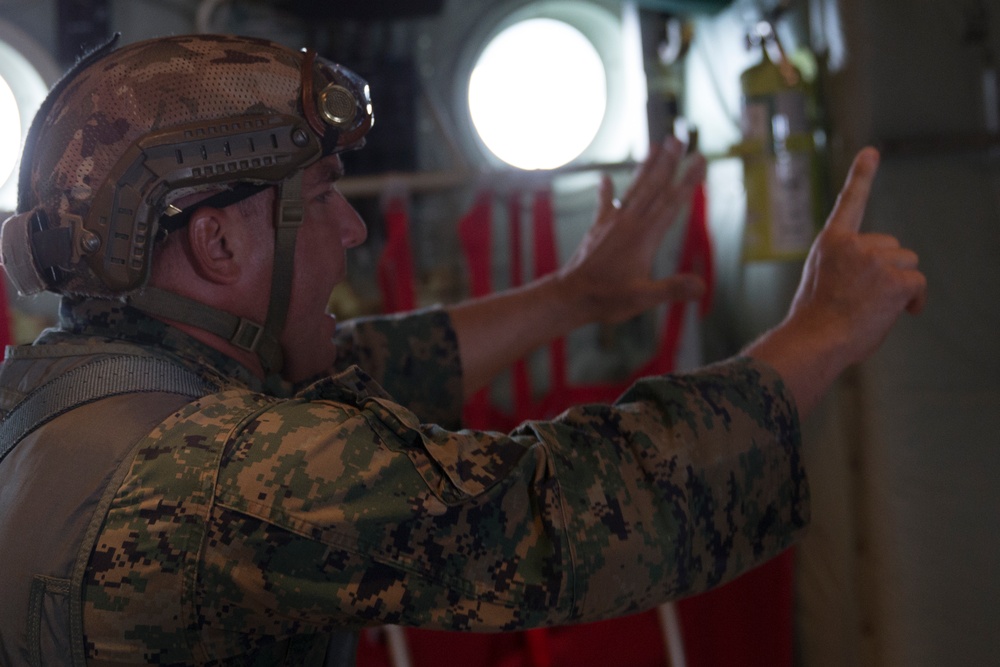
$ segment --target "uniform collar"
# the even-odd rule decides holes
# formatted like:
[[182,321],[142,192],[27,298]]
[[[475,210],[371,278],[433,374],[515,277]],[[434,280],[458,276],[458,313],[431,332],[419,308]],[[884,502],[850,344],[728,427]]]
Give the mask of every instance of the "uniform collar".
[[165,353],[176,358],[181,364],[200,374],[208,376],[224,385],[242,385],[255,391],[263,391],[263,382],[246,367],[223,353],[195,339],[189,335],[120,301],[68,296],[62,298],[60,306],[60,327],[44,333],[38,342],[43,344],[65,342],[71,337],[76,345],[82,336],[90,342],[127,342],[156,349],[159,354]]

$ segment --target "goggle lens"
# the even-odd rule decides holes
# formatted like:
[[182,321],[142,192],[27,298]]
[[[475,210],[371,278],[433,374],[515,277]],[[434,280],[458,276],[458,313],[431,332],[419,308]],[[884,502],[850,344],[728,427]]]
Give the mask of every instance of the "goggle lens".
[[[302,104],[305,116],[311,127],[323,140],[325,152],[329,154],[359,148],[363,143],[364,137],[372,126],[374,121],[369,86],[360,76],[341,66],[319,57],[310,48],[304,51],[302,70]],[[318,87],[316,77],[318,73],[320,80]],[[318,93],[313,92],[319,87]]]

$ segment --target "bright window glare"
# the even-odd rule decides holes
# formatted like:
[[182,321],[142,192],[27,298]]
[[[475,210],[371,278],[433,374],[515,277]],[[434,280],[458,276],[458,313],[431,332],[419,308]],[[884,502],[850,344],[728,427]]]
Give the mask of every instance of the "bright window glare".
[[21,121],[18,106],[12,90],[6,81],[0,76],[0,184],[6,182],[19,158],[21,135]]
[[523,169],[551,169],[567,163],[579,156],[592,142],[603,121],[607,100],[606,73],[600,57],[591,42],[580,32],[564,22],[551,19],[529,19],[509,27],[492,40],[479,58],[470,78],[469,107],[475,128],[488,149],[505,162]]

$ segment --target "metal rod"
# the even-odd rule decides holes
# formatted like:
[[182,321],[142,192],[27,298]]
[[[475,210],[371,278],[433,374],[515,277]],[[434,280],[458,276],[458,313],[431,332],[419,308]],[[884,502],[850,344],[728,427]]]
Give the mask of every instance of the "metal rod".
[[413,193],[446,190],[469,186],[486,185],[500,187],[512,185],[527,186],[534,184],[547,184],[553,177],[576,173],[630,170],[636,168],[637,163],[633,161],[610,163],[596,163],[569,166],[550,170],[515,170],[478,171],[457,169],[447,170],[407,172],[389,172],[368,176],[347,177],[338,183],[338,190],[347,197],[379,196],[387,187],[402,188]]

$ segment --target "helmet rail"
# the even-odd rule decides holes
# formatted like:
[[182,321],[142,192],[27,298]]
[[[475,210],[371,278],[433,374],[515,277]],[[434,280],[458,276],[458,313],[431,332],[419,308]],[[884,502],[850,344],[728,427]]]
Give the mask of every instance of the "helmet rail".
[[112,290],[130,291],[144,284],[150,268],[151,239],[167,193],[188,186],[239,181],[276,184],[321,156],[320,141],[298,117],[282,115],[242,117],[215,124],[197,123],[147,135],[122,156],[95,197],[91,210],[74,241],[74,250],[84,255],[92,271]]

